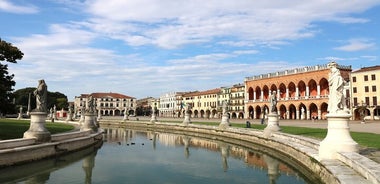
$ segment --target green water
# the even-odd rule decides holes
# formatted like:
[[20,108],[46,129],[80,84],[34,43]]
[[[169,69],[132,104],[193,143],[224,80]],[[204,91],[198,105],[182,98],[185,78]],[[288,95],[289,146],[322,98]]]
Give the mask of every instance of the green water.
[[237,146],[218,141],[213,141],[197,138],[164,133],[144,132],[122,129],[106,129],[104,136],[104,142],[101,148],[93,147],[66,156],[19,166],[4,168],[0,170],[0,183],[7,183],[76,183],[116,183],[146,183],[169,184],[186,183],[192,184],[251,183],[274,183],[295,184],[308,183],[308,179],[303,176],[291,167],[272,157],[259,152],[250,150]]

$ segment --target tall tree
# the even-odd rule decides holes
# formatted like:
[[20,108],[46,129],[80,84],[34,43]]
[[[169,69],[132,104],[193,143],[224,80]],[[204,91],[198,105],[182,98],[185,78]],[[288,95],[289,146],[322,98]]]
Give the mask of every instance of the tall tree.
[[[33,110],[36,106],[36,102],[34,94],[33,96],[33,91],[37,88],[33,87],[29,87],[27,88],[19,89],[17,90],[13,93],[15,98],[15,103],[17,106],[19,105],[23,107],[24,111],[27,111],[28,104],[29,98],[29,94],[31,94],[31,102],[30,100],[31,110]],[[62,93],[58,92],[52,92],[48,91],[47,98],[48,96],[47,104],[47,108],[49,109],[51,108],[55,105],[57,109],[63,109],[61,108],[67,109],[68,105],[68,100],[66,95]]]
[[12,44],[2,40],[0,39],[0,114],[3,113],[3,114],[10,113],[14,112],[15,110],[14,104],[12,103],[13,99],[13,97],[12,93],[14,89],[12,88],[15,86],[16,82],[13,80],[14,74],[9,74],[8,70],[8,66],[7,64],[3,64],[3,62],[17,63],[17,60],[21,60],[24,54],[16,47],[12,45]]

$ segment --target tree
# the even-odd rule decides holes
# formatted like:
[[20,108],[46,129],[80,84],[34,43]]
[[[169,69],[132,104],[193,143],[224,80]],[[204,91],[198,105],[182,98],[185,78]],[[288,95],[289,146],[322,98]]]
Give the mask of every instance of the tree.
[[[29,87],[27,88],[19,89],[14,92],[15,102],[15,103],[18,107],[20,104],[23,108],[25,112],[26,111],[28,106],[28,102],[29,94],[31,94],[31,110],[33,110],[36,106],[35,96],[33,95],[33,91],[37,88],[33,87]],[[48,109],[53,108],[55,104],[57,109],[63,109],[61,108],[67,109],[68,105],[68,101],[67,96],[59,92],[49,92],[48,90],[47,99],[48,97],[47,103],[47,107]]]
[[12,63],[17,63],[17,60],[21,60],[24,54],[16,47],[12,45],[12,44],[2,40],[0,39],[0,114],[2,113],[6,114],[7,113],[14,113],[15,111],[15,105],[12,103],[13,99],[13,95],[12,93],[14,89],[12,88],[15,86],[16,82],[13,80],[14,74],[9,74],[8,70],[8,66],[9,65],[1,63],[4,61]]

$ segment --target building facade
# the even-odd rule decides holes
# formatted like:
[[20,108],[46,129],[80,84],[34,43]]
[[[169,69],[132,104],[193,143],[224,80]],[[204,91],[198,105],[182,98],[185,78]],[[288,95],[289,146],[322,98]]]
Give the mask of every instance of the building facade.
[[152,112],[153,109],[151,108],[157,107],[156,99],[152,97],[147,97],[145,98],[144,98],[137,100],[137,104],[136,113],[137,116],[150,116]]
[[355,71],[351,72],[351,99],[353,119],[358,120],[365,118],[371,120],[380,120],[380,98],[379,100],[380,94],[380,65],[376,65],[378,66],[365,67]]
[[81,114],[83,110],[87,108],[87,105],[88,97],[91,96],[93,97],[96,103],[96,106],[97,114],[101,114],[103,116],[119,116],[124,114],[126,110],[130,115],[134,115],[135,113],[136,108],[137,104],[136,98],[121,94],[117,93],[92,93],[90,94],[81,94],[80,96],[76,96],[74,102],[75,109],[77,110],[77,115]]
[[160,113],[159,113],[161,117],[178,117],[178,112],[180,104],[177,103],[177,96],[184,93],[178,92],[168,92],[170,93],[166,93],[160,96],[159,101],[160,101],[158,109]]
[[[327,65],[319,65],[315,66],[306,67],[259,75],[245,78],[245,88],[246,92],[245,99],[245,118],[254,119],[263,119],[268,112],[270,94],[274,91],[276,92],[278,102],[277,105],[277,110],[281,119],[326,119],[329,93],[329,85],[328,81],[330,70]],[[351,66],[343,66],[339,65],[338,67],[344,80],[348,82],[350,77]],[[345,97],[349,97],[349,86],[344,93]]]
[[218,101],[221,90],[220,88],[216,88],[218,89],[214,89],[203,91],[199,91],[186,93],[182,95],[182,101],[181,103],[183,108],[182,109],[181,114],[184,114],[184,106],[186,105],[190,105],[191,107],[191,117],[198,118],[219,118],[221,117],[220,110],[218,112]]
[[229,109],[231,116],[232,119],[236,119],[236,118],[240,119],[244,118],[244,112],[245,106],[244,108],[245,92],[245,85],[243,84],[236,84],[232,86],[230,92],[230,98]]

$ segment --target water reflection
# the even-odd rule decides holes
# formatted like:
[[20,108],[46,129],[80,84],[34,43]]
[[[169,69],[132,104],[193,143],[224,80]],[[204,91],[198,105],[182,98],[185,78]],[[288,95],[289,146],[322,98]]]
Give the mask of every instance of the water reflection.
[[122,128],[104,128],[104,143],[99,150],[100,145],[93,147],[61,157],[19,166],[5,168],[0,170],[0,183],[19,183],[84,183],[88,184],[95,183],[203,183],[211,184],[224,183],[307,183],[304,178],[299,178],[297,173],[288,165],[274,157],[264,154],[258,150],[248,149],[244,147],[227,143],[223,141],[159,132],[151,130],[134,130]]
[[[43,183],[47,183],[50,179],[52,173],[60,169],[79,161],[84,158],[85,158],[83,165],[87,165],[89,164],[93,166],[85,169],[86,175],[86,181],[87,179],[87,173],[91,173],[93,168],[95,164],[94,161],[97,151],[101,147],[102,143],[102,142],[82,150],[55,158],[46,159],[30,163],[2,168],[0,170],[0,183],[14,183],[21,182],[35,184]],[[89,177],[89,183],[91,183],[91,174]]]
[[156,150],[157,141],[161,145],[169,147],[176,147],[183,146],[184,154],[184,158],[188,159],[191,155],[191,148],[202,148],[212,152],[220,152],[221,167],[224,172],[228,172],[229,168],[228,160],[231,158],[241,160],[249,167],[259,169],[263,171],[267,171],[267,179],[270,184],[275,184],[280,177],[282,172],[286,176],[290,176],[295,178],[301,183],[305,183],[292,168],[275,158],[271,156],[261,153],[256,150],[254,151],[238,146],[219,141],[205,139],[183,135],[150,131],[132,130],[125,129],[119,128],[121,129],[106,129],[107,134],[103,138],[109,142],[124,141],[126,144],[133,143],[133,138],[138,135],[146,136],[146,138],[152,141],[153,150]]

